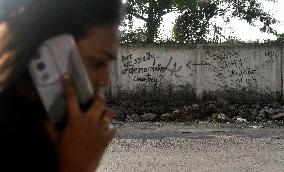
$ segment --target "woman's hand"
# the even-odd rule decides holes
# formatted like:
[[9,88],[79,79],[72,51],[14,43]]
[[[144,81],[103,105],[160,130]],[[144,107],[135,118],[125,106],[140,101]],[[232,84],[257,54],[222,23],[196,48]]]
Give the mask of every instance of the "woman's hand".
[[71,83],[70,78],[66,77],[65,76],[63,86],[64,84],[65,95],[67,103],[68,109],[68,115],[67,124],[65,128],[61,131],[57,131],[49,122],[47,125],[47,131],[56,149],[59,161],[59,172],[94,172],[97,168],[103,155],[105,150],[115,135],[116,129],[112,128],[108,128],[112,120],[112,115],[110,111],[106,108],[103,98],[97,97],[92,105],[88,111],[84,114],[80,109],[79,104],[76,98],[75,92],[74,88]]

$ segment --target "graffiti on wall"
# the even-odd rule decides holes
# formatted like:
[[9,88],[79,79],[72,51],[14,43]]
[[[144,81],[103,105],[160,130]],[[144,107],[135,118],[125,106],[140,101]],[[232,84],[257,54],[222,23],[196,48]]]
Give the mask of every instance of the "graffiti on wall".
[[[206,51],[204,61],[205,64],[211,64],[205,67],[208,73],[211,73],[210,77],[214,79],[211,83],[219,86],[228,88],[228,87],[232,88],[236,88],[246,86],[256,86],[260,80],[264,76],[263,72],[264,68],[272,64],[276,63],[280,56],[279,50],[271,50],[265,51],[264,56],[260,57],[256,57],[256,50],[252,55],[248,55],[244,54],[239,50],[225,50],[221,51]],[[252,61],[255,56],[259,62]]]
[[[157,86],[160,84],[165,84],[167,80],[183,81],[182,84],[190,84],[188,78],[197,76],[201,77],[204,83],[215,88],[240,88],[250,86],[257,87],[260,85],[269,85],[270,77],[267,73],[276,70],[274,68],[276,64],[280,59],[281,55],[280,56],[281,51],[276,48],[264,50],[257,49],[253,50],[236,49],[218,50],[219,49],[206,50],[201,54],[205,55],[201,57],[192,56],[191,58],[188,54],[184,54],[184,56],[180,53],[175,56],[168,55],[163,52],[164,56],[154,51],[145,51],[145,53],[126,53],[122,54],[119,64],[120,64],[120,76],[127,78],[127,81],[133,82],[137,84],[146,84],[149,86]],[[196,77],[191,80],[195,81]]]
[[154,86],[157,86],[165,77],[166,73],[169,73],[171,77],[172,76],[176,77],[180,77],[179,73],[182,69],[182,66],[175,61],[174,57],[170,57],[168,61],[164,64],[162,62],[161,57],[157,56],[153,53],[149,51],[142,56],[138,56],[138,57],[132,54],[124,55],[123,54],[121,60],[122,64],[122,67],[121,74],[129,76],[135,82],[147,83],[154,84]]

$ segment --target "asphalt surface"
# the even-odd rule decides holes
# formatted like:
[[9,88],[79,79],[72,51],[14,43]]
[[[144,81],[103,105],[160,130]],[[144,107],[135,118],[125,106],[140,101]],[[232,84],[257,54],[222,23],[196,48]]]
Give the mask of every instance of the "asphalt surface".
[[284,172],[284,129],[278,128],[260,128],[260,126],[248,126],[245,128],[229,125],[207,124],[202,124],[194,125],[190,124],[162,123],[127,123],[118,126],[118,134],[108,149],[98,171],[101,172],[140,172],[148,171],[153,172],[186,172],[190,171],[197,172],[263,172]]

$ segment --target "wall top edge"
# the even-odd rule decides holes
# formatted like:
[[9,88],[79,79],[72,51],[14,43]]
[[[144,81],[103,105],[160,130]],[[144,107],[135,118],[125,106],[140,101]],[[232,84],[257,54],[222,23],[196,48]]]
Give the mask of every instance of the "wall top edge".
[[275,46],[284,47],[284,43],[245,43],[233,44],[223,43],[217,44],[217,43],[199,44],[146,44],[143,43],[139,44],[122,44],[118,45],[122,48],[126,48],[128,47],[132,48],[147,47],[153,48],[154,47],[160,48],[167,47],[165,48],[170,47],[187,48],[198,48],[205,47],[203,48],[218,47],[260,47]]

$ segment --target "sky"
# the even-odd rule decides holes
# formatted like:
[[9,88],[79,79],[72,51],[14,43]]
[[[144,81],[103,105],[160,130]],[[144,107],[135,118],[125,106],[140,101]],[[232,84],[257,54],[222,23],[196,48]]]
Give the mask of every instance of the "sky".
[[[259,31],[259,28],[251,26],[244,21],[243,21],[236,19],[232,19],[230,24],[224,27],[229,28],[227,29],[226,30],[225,35],[235,36],[244,41],[248,41],[263,40],[268,39],[275,40],[276,36],[269,34],[263,33]],[[279,1],[275,3],[263,2],[265,10],[267,10],[280,22],[272,27],[279,33],[284,33],[284,0],[277,0]],[[175,19],[175,14],[169,14],[164,16],[164,22],[161,24],[164,25],[163,30],[162,28],[162,33],[167,33],[168,38],[171,34],[171,31],[173,27],[173,23]],[[216,19],[216,22],[221,24],[222,27],[222,23],[220,19]],[[232,30],[234,31],[232,34]],[[228,29],[231,28],[233,29]]]

